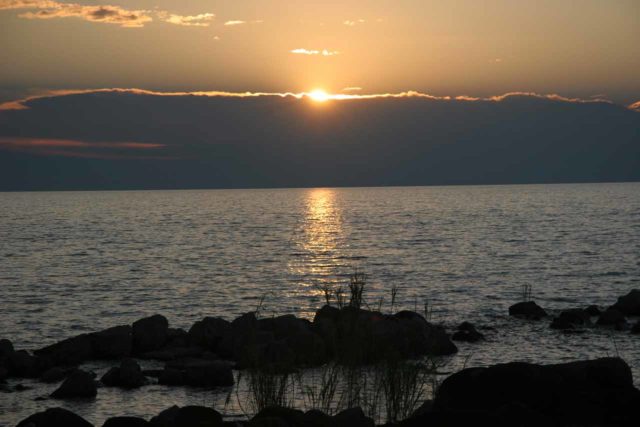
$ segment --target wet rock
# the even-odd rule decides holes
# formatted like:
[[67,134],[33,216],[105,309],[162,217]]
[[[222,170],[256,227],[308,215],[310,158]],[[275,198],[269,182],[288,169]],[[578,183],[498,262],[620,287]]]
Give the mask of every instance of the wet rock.
[[79,369],[70,374],[58,389],[51,394],[51,397],[59,399],[74,398],[94,398],[97,394],[97,388],[93,376],[88,372]]
[[251,419],[248,424],[251,427],[272,427],[280,426],[287,427],[302,427],[306,426],[305,421],[305,415],[302,411],[289,408],[279,407],[269,407],[262,410]]
[[79,416],[63,408],[50,408],[46,410],[30,416],[18,423],[17,427],[93,427],[93,425]]
[[618,310],[610,308],[601,314],[597,321],[597,325],[602,326],[606,326],[613,327],[618,330],[622,330],[627,328],[627,322],[625,316]]
[[155,315],[153,316],[141,319],[133,323],[132,337],[133,339],[133,350],[134,354],[140,354],[162,348],[167,343],[168,337],[168,321],[163,315]]
[[547,312],[533,301],[527,301],[515,304],[509,307],[509,315],[512,316],[529,320],[539,320],[547,316]]
[[14,391],[19,392],[28,391],[26,390],[31,390],[32,388],[23,384],[16,384],[14,387]]
[[93,357],[97,359],[118,359],[131,355],[132,349],[132,327],[128,325],[114,327],[98,332],[90,334],[90,338],[92,342]]
[[105,386],[112,387],[119,387],[127,389],[132,389],[140,387],[147,384],[147,381],[138,363],[132,359],[124,359],[121,363],[119,367],[112,368],[102,377],[101,381]]
[[624,296],[618,298],[617,302],[609,308],[617,310],[626,316],[640,316],[640,289],[634,289]]
[[234,380],[231,365],[226,362],[214,360],[194,359],[172,362],[168,363],[163,373],[159,378],[160,384],[169,385],[186,385],[196,387],[213,387],[230,386],[234,384]]
[[35,355],[49,358],[56,366],[65,365],[76,365],[93,358],[93,346],[91,338],[89,334],[83,334],[70,338],[34,351]]
[[106,420],[102,427],[149,427],[151,424],[144,419],[136,417],[126,416],[121,416],[119,417],[113,417]]
[[591,325],[591,320],[589,315],[586,310],[580,309],[573,309],[562,311],[558,317],[554,318],[549,328],[563,330],[572,329],[580,327],[585,327]]
[[6,363],[9,371],[9,376],[24,378],[36,378],[43,372],[50,367],[47,359],[41,358],[30,354],[24,350],[19,350],[10,354]]
[[162,412],[157,416],[151,419],[150,424],[155,427],[217,427],[223,425],[221,415],[216,411],[210,408],[197,406],[190,406],[182,407],[174,406]]
[[601,312],[600,308],[596,305],[589,305],[585,310],[588,315],[592,317],[598,316],[602,313]]
[[452,340],[456,341],[471,342],[476,342],[484,339],[484,335],[476,330],[475,326],[468,322],[464,322],[458,326],[458,330],[452,335]]
[[72,368],[54,367],[45,371],[40,378],[40,381],[47,383],[54,383],[62,380],[67,377],[70,373],[75,370]]
[[8,369],[4,367],[0,367],[0,383],[4,383],[9,376],[9,372]]
[[257,348],[264,345],[273,340],[272,334],[262,334],[258,329],[257,319],[255,313],[251,312],[242,315],[231,322],[228,328],[224,331],[223,336],[218,345],[217,349],[217,353],[223,357],[235,360],[241,360],[246,358],[249,352],[255,353]]
[[371,418],[366,417],[364,413],[360,407],[353,408],[347,409],[339,413],[333,417],[333,425],[336,427],[375,427],[374,422]]
[[178,328],[169,328],[167,332],[167,342],[164,346],[171,348],[177,347],[180,348],[190,347],[188,333],[184,329]]
[[434,401],[433,411],[445,413],[477,412],[500,418],[510,425],[628,425],[637,419],[637,408],[640,403],[640,391],[633,386],[631,371],[625,362],[615,357],[594,360],[544,366],[525,363],[508,363],[485,368],[469,368],[452,375],[443,382]]
[[10,340],[5,339],[1,339],[0,342],[0,367],[3,366],[8,359],[10,355],[14,353],[14,349],[13,345]]
[[231,328],[231,323],[221,318],[213,317],[205,317],[204,319],[195,323],[188,332],[188,336],[189,342],[193,345],[200,346],[211,351],[217,351],[218,347],[224,336]]

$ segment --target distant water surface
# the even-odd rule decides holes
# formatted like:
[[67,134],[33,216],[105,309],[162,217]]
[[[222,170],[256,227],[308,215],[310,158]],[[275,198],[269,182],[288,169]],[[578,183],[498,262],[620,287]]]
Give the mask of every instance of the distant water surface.
[[[13,193],[0,193],[0,337],[10,338],[18,348],[33,349],[79,333],[125,324],[147,315],[162,312],[173,326],[186,328],[206,315],[231,318],[262,305],[263,315],[291,313],[310,318],[324,301],[320,287],[344,285],[356,267],[368,274],[367,303],[390,311],[391,285],[400,287],[396,309],[423,309],[426,300],[433,309],[432,320],[451,328],[466,319],[486,328],[487,343],[460,346],[459,360],[468,358],[467,366],[518,360],[554,362],[619,354],[632,364],[637,384],[640,373],[640,338],[624,332],[594,331],[569,336],[549,329],[548,321],[529,323],[508,318],[507,307],[520,299],[522,285],[533,285],[533,299],[551,311],[594,304],[606,306],[631,289],[640,287],[640,183],[620,184],[252,190]],[[95,404],[65,404],[99,425],[113,409],[147,417],[172,404],[203,404],[209,399],[204,392],[174,391],[155,386],[128,399],[126,392],[103,391]],[[55,401],[33,402],[43,391],[37,387],[33,391],[0,395],[0,423],[14,423],[37,409],[61,404]]]

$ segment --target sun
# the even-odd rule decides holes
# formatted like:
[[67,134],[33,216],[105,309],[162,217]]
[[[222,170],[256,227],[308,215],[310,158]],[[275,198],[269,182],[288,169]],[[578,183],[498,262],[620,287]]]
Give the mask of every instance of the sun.
[[329,100],[330,99],[330,95],[326,92],[325,91],[320,89],[316,89],[309,93],[308,94],[308,95],[313,101],[318,102],[325,102]]

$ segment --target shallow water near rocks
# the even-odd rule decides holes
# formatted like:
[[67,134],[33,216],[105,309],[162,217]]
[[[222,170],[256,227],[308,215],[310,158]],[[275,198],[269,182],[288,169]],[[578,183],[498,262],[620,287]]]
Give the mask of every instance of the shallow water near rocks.
[[[517,360],[550,363],[620,354],[632,367],[636,384],[640,375],[640,335],[591,328],[580,334],[567,334],[549,329],[549,320],[529,322],[508,318],[507,307],[520,299],[522,285],[533,285],[533,299],[553,313],[565,308],[613,304],[617,297],[640,285],[640,183],[616,184],[254,190],[0,193],[0,337],[12,339],[17,349],[34,349],[73,335],[131,322],[150,314],[163,313],[174,327],[186,328],[206,315],[231,318],[260,306],[263,316],[292,313],[309,319],[324,302],[321,286],[345,284],[356,267],[368,274],[366,300],[371,307],[390,311],[391,285],[400,286],[394,309],[422,309],[428,300],[433,322],[444,323],[450,330],[463,320],[473,321],[487,337],[487,342],[459,345],[460,351],[450,365],[451,369]],[[66,406],[99,425],[111,415],[151,416],[174,404],[210,404],[228,393],[224,390],[210,391],[154,385],[130,392],[102,388],[95,401],[75,402],[33,401],[56,387],[29,381],[10,381],[35,387],[21,393],[0,393],[0,425],[12,425],[34,412],[52,406]]]

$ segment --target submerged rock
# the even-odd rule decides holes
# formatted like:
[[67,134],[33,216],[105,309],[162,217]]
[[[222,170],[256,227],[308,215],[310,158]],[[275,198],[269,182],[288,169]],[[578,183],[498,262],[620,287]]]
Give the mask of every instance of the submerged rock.
[[617,310],[626,316],[640,316],[640,289],[634,289],[624,296],[618,298],[617,302],[609,308]]
[[140,354],[162,348],[167,343],[169,334],[168,320],[163,315],[156,315],[141,319],[133,323],[133,328],[132,333],[133,337],[133,353]]
[[531,320],[539,320],[547,316],[547,312],[533,301],[527,301],[515,304],[509,307],[509,315],[520,318]]
[[97,388],[93,376],[88,372],[78,369],[73,372],[61,385],[60,387],[51,394],[51,397],[59,399],[74,398],[94,398],[97,394]]
[[586,310],[581,309],[577,308],[578,309],[571,309],[562,311],[558,317],[554,318],[549,328],[564,330],[569,329],[573,329],[579,327],[591,326],[591,320],[589,315]]
[[119,387],[129,389],[138,388],[148,383],[138,363],[132,359],[124,359],[121,363],[119,367],[112,368],[101,378],[101,382],[106,386],[113,387]]
[[50,408],[42,412],[37,413],[28,417],[19,423],[18,423],[17,427],[93,427],[92,424],[72,412],[62,408]]
[[458,326],[458,330],[452,335],[452,340],[456,341],[471,342],[476,342],[484,339],[484,335],[482,333],[478,332],[474,325],[468,322],[464,322]]
[[615,357],[594,360],[544,366],[525,363],[507,363],[484,368],[469,368],[452,375],[443,382],[434,401],[432,413],[451,414],[476,413],[501,420],[506,425],[632,425],[637,419],[637,409],[640,405],[640,391],[633,386],[631,371],[625,362]]
[[625,317],[622,312],[618,310],[610,308],[601,314],[597,321],[597,325],[602,326],[611,326],[618,330],[626,329],[628,325]]

